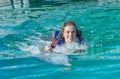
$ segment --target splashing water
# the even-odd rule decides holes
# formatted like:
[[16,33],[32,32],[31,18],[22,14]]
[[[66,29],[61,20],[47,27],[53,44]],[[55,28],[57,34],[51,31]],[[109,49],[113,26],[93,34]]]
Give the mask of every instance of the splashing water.
[[[119,74],[120,72],[120,41],[120,30],[119,32],[120,26],[120,0],[71,0],[67,1],[61,0],[9,0],[11,1],[5,0],[1,0],[0,3],[0,75],[0,79],[35,79],[33,78],[42,79],[57,79],[94,79],[116,79],[120,78]],[[83,37],[86,40],[90,43],[88,46],[84,45],[79,46],[75,43],[64,45],[61,47],[56,47],[50,55],[42,54],[45,53],[42,49],[47,45],[49,45],[52,41],[48,41],[48,37],[53,35],[53,33],[61,28],[61,24],[67,20],[71,20],[75,22],[78,28],[82,31]],[[77,53],[71,53],[78,49],[86,51],[78,55],[74,55]],[[66,72],[60,70],[65,66],[70,66],[71,70]],[[51,65],[55,63],[57,65]],[[57,66],[61,64],[63,66]]]
[[77,54],[76,51],[78,50],[82,50],[82,51],[87,49],[87,45],[85,44],[80,44],[76,42],[72,42],[72,43],[65,44],[61,46],[55,46],[57,47],[53,49],[54,52],[58,52],[62,53],[66,55],[76,55]]

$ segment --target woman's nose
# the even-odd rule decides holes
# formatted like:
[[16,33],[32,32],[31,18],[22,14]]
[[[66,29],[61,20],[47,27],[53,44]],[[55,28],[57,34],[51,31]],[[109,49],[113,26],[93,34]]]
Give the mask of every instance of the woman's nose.
[[68,34],[71,36],[74,34],[71,32]]

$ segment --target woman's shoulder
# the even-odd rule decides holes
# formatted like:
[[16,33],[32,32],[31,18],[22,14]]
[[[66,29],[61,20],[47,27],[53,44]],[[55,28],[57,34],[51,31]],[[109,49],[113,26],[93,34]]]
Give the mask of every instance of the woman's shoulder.
[[76,37],[75,42],[81,43],[84,42],[83,38]]

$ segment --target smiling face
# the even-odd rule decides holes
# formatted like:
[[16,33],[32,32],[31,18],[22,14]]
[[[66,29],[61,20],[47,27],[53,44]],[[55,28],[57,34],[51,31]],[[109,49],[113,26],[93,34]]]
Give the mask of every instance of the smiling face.
[[69,26],[64,27],[63,34],[63,36],[65,43],[69,43],[73,41],[76,37],[76,29],[73,25],[69,25]]

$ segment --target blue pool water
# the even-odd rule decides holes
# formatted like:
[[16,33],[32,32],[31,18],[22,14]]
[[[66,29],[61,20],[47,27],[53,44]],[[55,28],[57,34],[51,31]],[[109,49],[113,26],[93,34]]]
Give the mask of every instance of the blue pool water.
[[[7,1],[0,1],[0,75],[0,79],[56,79],[110,79],[119,79],[120,67],[120,30],[119,32],[120,26],[120,1],[118,0],[67,0],[69,1],[61,0],[11,0],[11,2],[6,0]],[[72,65],[68,67],[69,66],[61,65],[56,65],[42,61],[36,59],[30,56],[35,56],[39,54],[39,49],[50,43],[48,40],[50,39],[49,36],[52,36],[54,31],[60,29],[61,26],[63,22],[68,21],[66,20],[71,20],[75,22],[77,26],[82,32],[84,39],[88,42],[88,46],[86,50],[80,55],[76,56],[69,56],[69,61]]]

